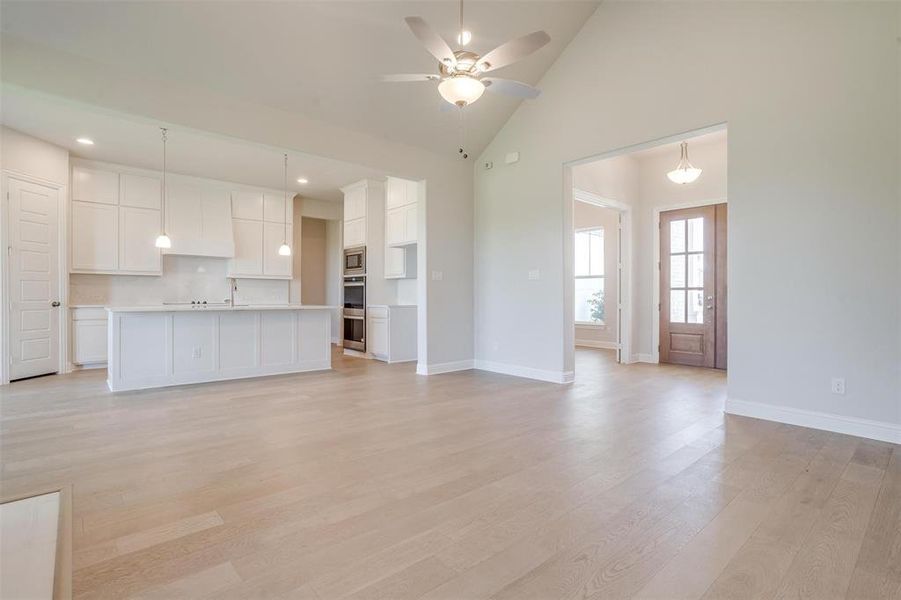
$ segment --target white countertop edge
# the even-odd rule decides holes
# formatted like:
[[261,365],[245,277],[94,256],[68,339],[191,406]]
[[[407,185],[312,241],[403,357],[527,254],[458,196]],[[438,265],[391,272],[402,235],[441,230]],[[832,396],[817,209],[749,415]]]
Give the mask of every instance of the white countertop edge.
[[123,307],[105,306],[106,310],[111,313],[164,312],[181,312],[256,311],[289,310],[333,310],[339,307],[322,305],[311,305],[289,304],[287,305],[253,305],[221,306],[173,305],[131,306]]

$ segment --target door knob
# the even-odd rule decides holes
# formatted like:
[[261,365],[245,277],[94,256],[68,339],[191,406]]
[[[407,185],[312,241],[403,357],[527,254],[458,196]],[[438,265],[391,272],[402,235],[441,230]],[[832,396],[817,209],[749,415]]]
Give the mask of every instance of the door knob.
[[52,301],[51,304],[51,306],[55,308],[60,306],[60,302],[58,301]]

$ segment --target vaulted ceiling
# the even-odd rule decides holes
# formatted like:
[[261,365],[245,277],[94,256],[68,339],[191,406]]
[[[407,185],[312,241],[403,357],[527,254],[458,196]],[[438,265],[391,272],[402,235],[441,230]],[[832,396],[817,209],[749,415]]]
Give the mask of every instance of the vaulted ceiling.
[[[81,64],[101,69],[110,77],[136,77],[171,88],[201,89],[294,113],[355,131],[443,154],[455,153],[460,141],[460,118],[456,111],[443,111],[434,83],[388,84],[378,81],[382,74],[434,72],[437,64],[407,29],[402,17],[421,15],[448,41],[456,37],[459,3],[442,1],[399,2],[186,2],[59,2],[3,0],[2,15],[3,80],[31,87],[54,89],[57,82],[41,81],[42,74],[30,67],[25,74],[15,63],[32,54],[31,64],[46,64],[57,59],[71,65],[65,75],[76,86]],[[481,54],[512,38],[541,28],[553,38],[550,44],[522,62],[499,71],[497,75],[536,84],[595,9],[597,1],[475,2],[465,3],[466,27],[473,32],[472,48]],[[489,94],[465,111],[466,143],[471,155],[478,155],[518,106],[518,100]],[[134,94],[146,94],[148,90],[135,88]]]

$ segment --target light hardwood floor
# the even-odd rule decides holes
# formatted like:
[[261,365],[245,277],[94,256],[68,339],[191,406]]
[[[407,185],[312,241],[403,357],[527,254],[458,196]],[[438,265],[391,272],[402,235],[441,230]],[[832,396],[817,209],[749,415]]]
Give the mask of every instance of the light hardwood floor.
[[901,598],[901,446],[722,414],[726,380],[721,372],[687,367],[613,364],[610,351],[578,350],[576,384],[563,386],[474,371],[427,377],[415,376],[413,364],[391,365],[336,356],[334,371],[118,394],[107,393],[101,371],[18,382],[2,390],[2,496],[71,483],[73,487],[73,585],[76,598],[391,598],[499,599],[602,598]]

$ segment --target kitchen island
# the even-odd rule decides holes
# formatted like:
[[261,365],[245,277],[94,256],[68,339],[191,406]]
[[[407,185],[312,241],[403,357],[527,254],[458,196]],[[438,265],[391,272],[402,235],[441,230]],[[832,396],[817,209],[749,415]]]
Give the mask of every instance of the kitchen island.
[[111,392],[329,369],[331,365],[331,313],[334,307],[298,305],[237,305],[233,306],[164,306],[108,307],[108,386]]

